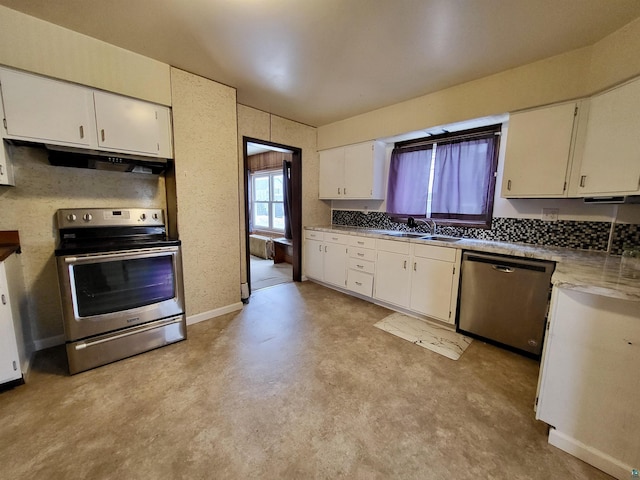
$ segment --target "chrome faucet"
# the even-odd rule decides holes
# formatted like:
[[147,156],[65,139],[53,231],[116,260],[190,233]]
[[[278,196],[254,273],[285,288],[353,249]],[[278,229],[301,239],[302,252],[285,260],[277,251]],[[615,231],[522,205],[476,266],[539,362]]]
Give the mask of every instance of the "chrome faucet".
[[[435,221],[431,218],[427,216],[426,220],[421,219],[417,219],[419,221],[425,224],[429,229],[431,235],[435,235],[436,231],[436,225]],[[407,221],[407,225],[409,228],[413,228],[417,227],[416,219],[415,218],[411,217],[408,217]]]

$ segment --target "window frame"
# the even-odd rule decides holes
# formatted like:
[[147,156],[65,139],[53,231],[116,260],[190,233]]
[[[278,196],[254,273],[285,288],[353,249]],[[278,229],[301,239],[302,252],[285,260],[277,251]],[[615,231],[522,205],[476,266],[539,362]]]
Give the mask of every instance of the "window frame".
[[[406,149],[415,151],[421,147],[425,150],[432,148],[435,143],[434,156],[439,143],[451,143],[484,138],[495,137],[495,142],[493,155],[490,166],[489,182],[487,186],[487,197],[486,208],[483,214],[451,214],[433,213],[428,217],[438,224],[446,226],[472,227],[486,229],[490,229],[492,220],[495,195],[502,124],[493,124],[486,126],[455,132],[449,132],[395,143],[393,149]],[[391,215],[392,221],[405,223],[409,216]],[[413,215],[414,218],[428,218],[424,215]],[[430,183],[434,180],[430,177]]]
[[[263,170],[250,173],[251,198],[250,205],[250,210],[252,229],[257,230],[284,234],[285,228],[280,229],[273,226],[273,220],[275,213],[274,207],[276,203],[282,205],[283,215],[286,214],[284,207],[284,197],[282,201],[274,201],[274,177],[279,175],[283,177],[283,189],[284,187],[284,175],[282,169],[273,169],[269,170]],[[256,191],[255,180],[259,178],[265,178],[266,176],[269,180],[269,200],[257,200],[256,195]],[[266,203],[268,211],[268,227],[257,225],[255,220],[256,204],[258,203],[262,204]]]

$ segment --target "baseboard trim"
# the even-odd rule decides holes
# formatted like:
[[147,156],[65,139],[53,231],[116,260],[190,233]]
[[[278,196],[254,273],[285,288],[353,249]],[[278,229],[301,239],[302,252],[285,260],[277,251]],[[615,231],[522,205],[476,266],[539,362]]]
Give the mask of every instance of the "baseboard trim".
[[633,467],[625,464],[601,451],[584,444],[577,440],[551,427],[549,434],[548,443],[576,457],[593,466],[618,479],[628,479]]
[[58,335],[41,339],[36,340],[35,339],[33,343],[35,352],[56,346],[62,345],[65,343],[65,339],[64,334],[60,334],[62,335]]
[[187,317],[186,322],[188,326],[191,325],[236,311],[240,310],[244,307],[242,302],[238,302],[236,303],[208,311],[193,315]]

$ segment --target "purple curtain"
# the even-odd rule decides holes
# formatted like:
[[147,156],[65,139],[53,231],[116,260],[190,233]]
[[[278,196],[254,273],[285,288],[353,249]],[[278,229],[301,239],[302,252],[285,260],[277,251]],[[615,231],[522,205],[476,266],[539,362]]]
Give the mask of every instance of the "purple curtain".
[[426,207],[432,149],[430,145],[427,149],[405,150],[394,149],[391,155],[386,208],[388,214],[407,216],[424,216],[426,212]]
[[490,177],[493,173],[492,164],[496,139],[492,137],[441,144],[436,148],[431,210],[433,214],[479,215],[484,213],[487,205],[487,194]]
[[291,195],[292,191],[291,178],[291,169],[292,163],[291,161],[283,160],[283,193],[285,234],[285,238],[291,240],[292,238],[291,224],[292,208]]

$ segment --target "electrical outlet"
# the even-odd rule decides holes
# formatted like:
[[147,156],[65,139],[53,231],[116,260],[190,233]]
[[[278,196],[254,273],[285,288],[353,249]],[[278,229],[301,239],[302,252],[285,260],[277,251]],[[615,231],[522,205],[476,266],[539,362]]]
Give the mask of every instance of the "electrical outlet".
[[558,216],[559,210],[558,208],[543,208],[542,211],[541,219],[544,221],[556,221],[558,220]]

